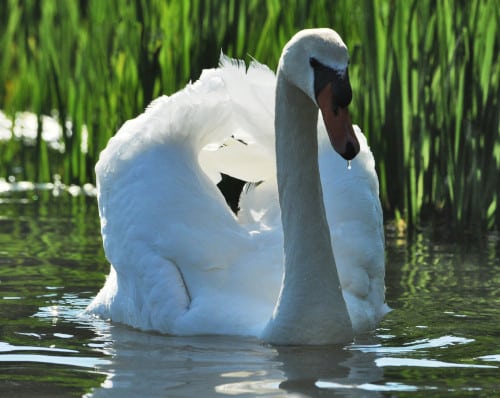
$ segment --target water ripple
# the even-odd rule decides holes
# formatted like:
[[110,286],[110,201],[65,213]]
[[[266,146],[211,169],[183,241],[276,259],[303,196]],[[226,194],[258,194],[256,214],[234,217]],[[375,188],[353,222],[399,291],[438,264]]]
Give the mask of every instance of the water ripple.
[[462,363],[456,363],[446,362],[430,359],[398,358],[400,357],[385,357],[381,358],[376,358],[375,363],[380,367],[399,367],[403,366],[414,367],[439,368],[497,368],[497,366],[483,365],[470,364]]
[[112,363],[108,360],[90,357],[72,356],[58,356],[50,355],[28,354],[0,354],[0,362],[27,362],[62,365],[81,367],[90,368],[94,368],[99,365],[107,365]]
[[353,345],[349,348],[353,350],[358,350],[366,353],[371,352],[384,354],[412,352],[419,350],[423,350],[431,348],[443,348],[455,345],[472,343],[476,340],[467,338],[449,335],[431,339],[422,339],[404,344],[403,346],[393,346],[371,345]]
[[5,362],[26,362],[50,364],[66,365],[89,368],[94,368],[100,365],[106,365],[112,363],[109,360],[91,357],[70,355],[66,356],[60,355],[25,353],[15,353],[17,352],[28,351],[33,352],[56,353],[78,354],[77,350],[63,348],[30,346],[17,346],[4,342],[0,342],[0,363]]

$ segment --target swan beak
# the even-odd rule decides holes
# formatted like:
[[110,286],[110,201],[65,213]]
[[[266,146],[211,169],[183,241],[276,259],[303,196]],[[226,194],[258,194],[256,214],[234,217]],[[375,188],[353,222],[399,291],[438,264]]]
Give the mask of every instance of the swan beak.
[[347,106],[343,107],[336,105],[335,93],[332,82],[328,82],[319,92],[316,98],[323,117],[324,122],[332,145],[336,152],[340,154],[345,160],[351,160],[360,152],[360,144],[354,132]]

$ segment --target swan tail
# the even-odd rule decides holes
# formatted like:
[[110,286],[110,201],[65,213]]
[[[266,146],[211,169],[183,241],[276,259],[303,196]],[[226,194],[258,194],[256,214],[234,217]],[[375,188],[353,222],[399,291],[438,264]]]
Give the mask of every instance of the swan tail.
[[117,285],[116,272],[112,265],[110,271],[107,277],[104,285],[93,300],[86,308],[85,312],[99,317],[103,319],[111,319],[111,313],[110,309],[117,291]]
[[129,274],[121,276],[113,266],[104,286],[88,307],[85,312],[117,322],[126,324],[142,330],[151,330],[169,334],[175,334],[175,324],[189,309],[191,299],[182,274],[174,262],[157,256],[154,261],[149,260],[148,266],[142,266],[143,274],[133,277]]

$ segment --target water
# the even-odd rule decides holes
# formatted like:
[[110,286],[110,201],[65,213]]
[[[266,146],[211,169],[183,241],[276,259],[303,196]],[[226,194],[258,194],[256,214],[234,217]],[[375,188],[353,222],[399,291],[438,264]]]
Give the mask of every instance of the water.
[[390,229],[387,233],[387,299],[393,310],[374,333],[366,335],[346,347],[274,348],[249,338],[227,337],[173,337],[144,333],[82,315],[82,311],[101,286],[108,268],[101,245],[95,199],[64,188],[5,185],[0,197],[0,396],[33,397],[61,397],[84,396],[109,397],[139,396],[146,397],[317,397],[490,397],[500,390],[500,240],[497,234],[458,244],[425,231],[408,241]]

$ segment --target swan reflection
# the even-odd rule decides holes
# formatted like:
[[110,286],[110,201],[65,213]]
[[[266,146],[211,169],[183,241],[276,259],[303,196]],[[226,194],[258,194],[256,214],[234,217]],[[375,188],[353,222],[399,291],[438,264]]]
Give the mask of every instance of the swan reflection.
[[366,383],[376,383],[383,379],[383,369],[376,366],[375,360],[379,354],[372,352],[364,352],[339,346],[301,347],[272,347],[252,338],[217,336],[175,337],[139,332],[120,325],[113,325],[105,338],[113,342],[111,347],[107,347],[107,353],[112,355],[112,360],[96,367],[96,371],[107,375],[100,388],[88,396],[99,397],[146,396],[205,397],[228,395],[259,396],[287,396],[300,393],[305,396],[317,396],[319,392],[335,395],[340,389],[343,396],[355,397],[359,396],[378,397],[381,391],[368,391]]

